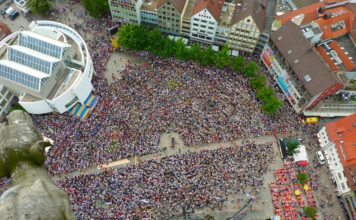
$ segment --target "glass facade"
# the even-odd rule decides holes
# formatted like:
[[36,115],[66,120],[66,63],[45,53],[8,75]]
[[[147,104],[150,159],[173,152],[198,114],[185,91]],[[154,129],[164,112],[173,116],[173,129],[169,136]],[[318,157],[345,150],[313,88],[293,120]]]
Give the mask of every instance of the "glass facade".
[[7,79],[18,83],[27,87],[35,90],[39,90],[40,80],[40,79],[17,70],[4,65],[0,64],[0,77],[3,77]]
[[19,45],[29,48],[56,58],[61,59],[62,53],[62,47],[55,45],[39,39],[33,37],[22,33],[20,33],[19,40]]
[[32,68],[48,74],[48,75],[52,73],[51,72],[52,63],[42,59],[39,57],[35,57],[33,56],[17,50],[13,48],[10,47],[8,50],[8,59],[11,61],[13,61]]

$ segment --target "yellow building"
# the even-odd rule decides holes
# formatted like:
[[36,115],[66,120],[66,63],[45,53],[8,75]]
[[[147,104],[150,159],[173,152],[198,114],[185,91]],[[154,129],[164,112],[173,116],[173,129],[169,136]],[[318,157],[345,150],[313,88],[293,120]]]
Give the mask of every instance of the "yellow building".
[[232,49],[234,49],[251,53],[255,50],[256,45],[259,39],[264,27],[265,15],[265,11],[267,4],[266,0],[243,0],[241,4],[237,4],[232,18],[230,32],[228,38],[228,43]]

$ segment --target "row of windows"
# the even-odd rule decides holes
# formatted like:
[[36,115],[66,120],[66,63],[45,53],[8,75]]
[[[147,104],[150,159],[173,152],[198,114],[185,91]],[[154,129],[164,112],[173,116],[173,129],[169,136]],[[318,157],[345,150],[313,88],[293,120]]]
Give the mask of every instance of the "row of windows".
[[54,57],[59,58],[60,60],[62,53],[62,47],[40,40],[31,36],[28,36],[21,33],[20,36],[19,41],[19,45],[29,48],[48,55]]
[[51,62],[46,61],[28,54],[26,54],[20,51],[14,50],[14,49],[10,47],[8,50],[8,59],[11,61],[13,61],[24,65],[40,71],[45,73],[50,74],[51,72],[51,66],[52,68]]
[[[9,90],[6,94],[4,93],[0,94],[0,100],[2,98],[8,100],[9,101],[12,97],[12,95],[10,91]],[[4,86],[5,91],[7,91],[7,90]]]
[[6,66],[0,65],[0,76],[12,81],[16,82],[27,87],[32,89],[39,90],[40,79],[37,78],[26,74],[17,70],[10,68]]

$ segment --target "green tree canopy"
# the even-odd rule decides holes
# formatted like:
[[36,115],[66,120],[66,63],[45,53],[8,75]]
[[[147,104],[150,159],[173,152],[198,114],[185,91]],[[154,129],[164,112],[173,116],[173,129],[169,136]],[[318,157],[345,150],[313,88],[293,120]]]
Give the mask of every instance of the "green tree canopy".
[[263,88],[257,91],[256,97],[262,101],[265,102],[271,101],[272,98],[273,100],[274,94],[274,93],[273,89],[269,88],[270,87],[267,87]]
[[37,14],[44,15],[48,14],[49,10],[52,8],[54,0],[27,0],[26,5],[33,13]]
[[202,61],[202,50],[200,44],[195,43],[195,44],[192,45],[189,51],[189,58],[193,61],[197,63],[201,63]]
[[201,62],[201,64],[205,66],[212,65],[215,63],[215,55],[216,57],[214,50],[213,51],[212,46],[209,46],[204,52],[203,54],[203,58]]
[[218,68],[221,69],[227,67],[230,63],[230,50],[227,44],[224,45],[224,46],[216,55],[215,63]]
[[315,219],[316,216],[318,211],[317,210],[315,207],[307,206],[308,207],[304,207],[304,213],[306,217],[310,218]]
[[304,185],[308,182],[309,178],[308,174],[306,173],[299,173],[298,175],[297,173],[297,178],[298,182],[302,185]]
[[266,77],[264,75],[260,75],[258,76],[253,78],[249,80],[249,83],[252,88],[258,91],[264,88],[265,88],[266,81]]
[[164,58],[170,57],[175,55],[176,43],[175,41],[168,38],[165,38],[164,43],[164,45],[161,52],[161,56],[166,57]]
[[127,25],[123,25],[119,30],[118,37],[119,35],[118,44],[125,48],[129,48],[137,51],[140,50],[144,50],[147,46],[148,37],[147,30],[145,27],[141,26]]
[[258,67],[256,63],[257,62],[251,61],[249,61],[244,67],[244,73],[246,76],[251,78],[256,76],[258,71]]
[[237,72],[241,72],[244,68],[245,62],[245,60],[243,56],[236,56],[238,57],[234,57],[231,62],[233,71]]
[[263,104],[262,108],[268,115],[272,115],[276,113],[283,105],[283,102],[278,99],[279,98],[273,97],[272,98],[268,100],[268,101]]
[[[88,14],[95,18],[108,14],[110,11],[109,4],[107,0],[82,0],[82,3],[87,11],[90,13]],[[41,1],[43,0],[38,0]]]
[[187,49],[185,44],[182,39],[179,39],[179,40],[175,42],[175,47],[176,49],[175,54],[177,58],[181,60],[185,60],[189,58],[189,54],[188,49]]
[[287,150],[287,154],[290,155],[294,155],[292,154],[296,153],[297,150],[299,145],[300,145],[300,142],[296,139],[288,139],[287,141],[286,139]]
[[155,28],[147,34],[147,41],[146,50],[147,50],[157,55],[159,54],[162,49],[162,45],[164,44],[164,39],[160,31],[156,28]]

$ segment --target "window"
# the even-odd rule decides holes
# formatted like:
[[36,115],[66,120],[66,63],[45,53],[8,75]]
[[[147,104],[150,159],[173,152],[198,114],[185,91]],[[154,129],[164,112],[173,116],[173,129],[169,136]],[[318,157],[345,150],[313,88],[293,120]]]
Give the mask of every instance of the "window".
[[338,173],[338,178],[341,179],[342,179],[342,177],[341,173]]
[[6,88],[4,86],[1,91],[1,94],[4,95],[5,95],[6,91]]
[[2,100],[1,104],[0,105],[0,106],[4,108],[7,103],[6,100]]
[[342,189],[345,190],[345,184],[343,183],[341,183]]

